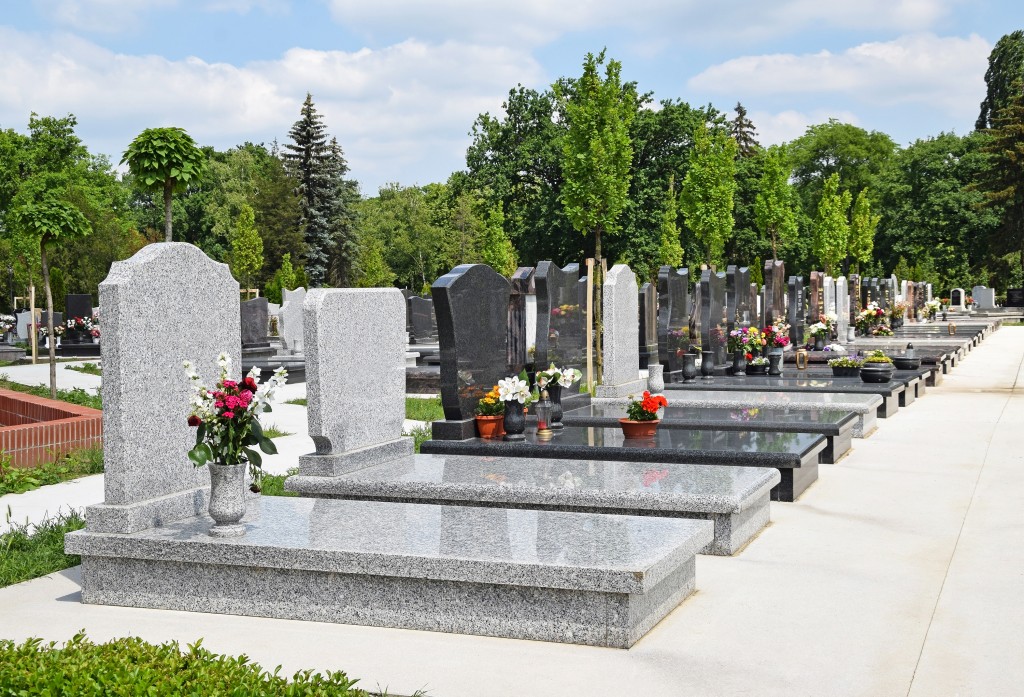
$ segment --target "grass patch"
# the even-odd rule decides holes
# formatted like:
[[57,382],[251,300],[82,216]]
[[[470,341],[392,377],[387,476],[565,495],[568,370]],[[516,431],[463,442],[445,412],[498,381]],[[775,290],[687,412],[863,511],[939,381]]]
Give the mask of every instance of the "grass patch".
[[64,369],[97,376],[102,376],[102,369],[98,363],[86,362],[79,365],[66,365]]
[[[64,533],[84,528],[85,522],[76,510],[66,514],[62,512],[53,518],[48,518],[34,526],[14,524],[10,531],[0,534],[0,587],[4,587],[59,571],[80,564],[80,556],[64,554]],[[0,684],[9,685],[1,678]],[[0,659],[0,666],[7,662]]]
[[276,475],[264,474],[262,478],[261,487],[262,494],[266,496],[298,496],[297,492],[286,491],[284,488],[284,481],[289,477],[298,474],[298,468],[292,468],[284,475]]
[[429,422],[444,419],[444,415],[440,397],[436,397],[428,399],[405,397],[405,405],[406,419]]
[[[58,389],[57,394],[58,400],[78,405],[98,409],[102,408],[101,396],[97,393],[89,392],[81,388],[75,388],[71,390]],[[12,382],[6,374],[0,373],[0,388],[6,389],[49,399],[51,394],[48,386],[30,386]]]
[[284,404],[290,404],[302,406],[307,406],[307,398],[294,398],[296,399],[287,400]]
[[41,639],[30,639],[18,645],[9,640],[0,641],[0,682],[6,695],[128,695],[143,694],[153,697],[168,697],[180,695],[207,695],[214,697],[226,695],[279,696],[331,695],[337,697],[366,697],[368,693],[354,686],[356,682],[340,671],[328,671],[322,674],[305,669],[290,676],[280,675],[280,666],[271,673],[244,655],[234,656],[213,653],[201,647],[201,639],[183,649],[175,640],[155,646],[136,637],[125,637],[98,644],[89,641],[82,630],[62,647],[53,642],[44,645]]
[[263,428],[263,432],[266,437],[271,439],[293,435],[293,433],[282,430],[276,427],[276,425],[271,425]]
[[420,447],[423,442],[431,439],[432,435],[431,431],[431,427],[429,424],[414,429],[410,432],[404,432],[403,435],[410,436],[414,439],[414,448],[416,453],[420,453]]
[[101,445],[91,448],[75,451],[61,458],[29,468],[15,468],[10,465],[9,460],[0,461],[0,495],[15,493],[23,493],[40,487],[103,472],[103,453]]

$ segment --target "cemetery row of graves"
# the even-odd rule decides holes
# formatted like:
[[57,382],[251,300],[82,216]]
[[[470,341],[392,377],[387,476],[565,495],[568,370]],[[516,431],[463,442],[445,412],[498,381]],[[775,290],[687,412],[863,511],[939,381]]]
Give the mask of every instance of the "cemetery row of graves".
[[[101,285],[105,501],[86,510],[87,528],[66,536],[66,551],[82,557],[82,600],[89,603],[314,620],[629,648],[694,591],[700,555],[740,556],[770,521],[772,506],[799,506],[823,467],[842,467],[842,458],[884,423],[925,395],[1002,321],[998,311],[971,310],[960,288],[944,303],[927,284],[892,278],[787,277],[781,261],[766,264],[763,289],[751,284],[747,268],[700,272],[664,267],[656,284],[640,284],[628,266],[616,265],[603,277],[601,344],[587,330],[594,290],[578,267],[542,262],[506,278],[485,265],[462,265],[433,282],[431,298],[404,297],[397,289],[315,289],[288,293],[281,307],[240,299],[229,270],[186,243],[151,244],[114,267]],[[224,485],[229,462],[193,456],[215,419],[187,419],[194,381],[216,385],[221,363],[236,381],[252,366],[283,369],[306,383],[309,434],[315,445],[284,485],[299,497],[271,497],[250,493],[243,478]],[[411,385],[439,390],[445,413],[418,454],[403,429],[405,395]],[[619,423],[627,415],[654,427],[651,435],[630,438]],[[588,390],[588,355],[601,346],[601,381]],[[478,421],[501,415],[505,434],[480,437]],[[836,376],[842,367],[859,367],[855,375]],[[971,289],[978,305],[986,289]],[[237,518],[223,512],[229,499]]]

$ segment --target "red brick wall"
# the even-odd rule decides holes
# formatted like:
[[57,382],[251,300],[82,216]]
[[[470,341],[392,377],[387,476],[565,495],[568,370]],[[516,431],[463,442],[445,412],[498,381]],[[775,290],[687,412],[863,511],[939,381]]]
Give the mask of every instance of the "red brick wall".
[[99,410],[12,391],[0,389],[0,423],[9,425],[0,427],[0,450],[9,457],[15,467],[30,467],[44,461],[49,461],[70,451],[100,444],[102,440],[102,418]]

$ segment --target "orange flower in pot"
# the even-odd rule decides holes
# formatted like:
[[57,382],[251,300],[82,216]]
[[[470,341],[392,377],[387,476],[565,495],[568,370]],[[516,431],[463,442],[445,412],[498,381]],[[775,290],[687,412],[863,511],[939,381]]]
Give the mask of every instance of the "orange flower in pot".
[[640,399],[632,399],[627,406],[627,418],[619,419],[620,425],[626,438],[648,438],[653,437],[659,424],[658,413],[660,409],[667,406],[667,399],[661,395],[652,395],[649,391],[645,391]]
[[500,400],[497,384],[485,395],[479,401],[475,413],[476,424],[478,432],[481,438],[499,438],[504,435],[504,403]]

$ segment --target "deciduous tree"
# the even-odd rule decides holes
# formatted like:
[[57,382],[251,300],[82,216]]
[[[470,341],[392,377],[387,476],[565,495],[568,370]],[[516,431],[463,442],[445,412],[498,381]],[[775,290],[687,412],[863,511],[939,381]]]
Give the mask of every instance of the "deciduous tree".
[[814,228],[813,251],[823,266],[826,274],[832,275],[846,255],[849,235],[848,211],[850,207],[850,192],[839,190],[839,175],[834,173],[825,180],[822,196],[818,206],[818,213]]
[[163,193],[165,242],[172,242],[172,196],[175,191],[180,191],[203,175],[206,157],[185,130],[177,127],[148,128],[134,139],[122,156],[121,165],[126,163],[139,184],[150,191]]
[[689,168],[681,186],[680,205],[686,224],[703,246],[706,262],[709,266],[721,263],[726,239],[732,231],[734,222],[732,212],[736,187],[735,174],[736,142],[719,128],[710,133],[706,127],[701,126],[695,133]]
[[755,215],[758,227],[770,240],[773,261],[778,259],[778,246],[787,244],[796,237],[797,229],[794,206],[795,202],[792,188],[789,182],[791,170],[786,159],[785,151],[776,145],[765,152],[759,188],[755,201]]

